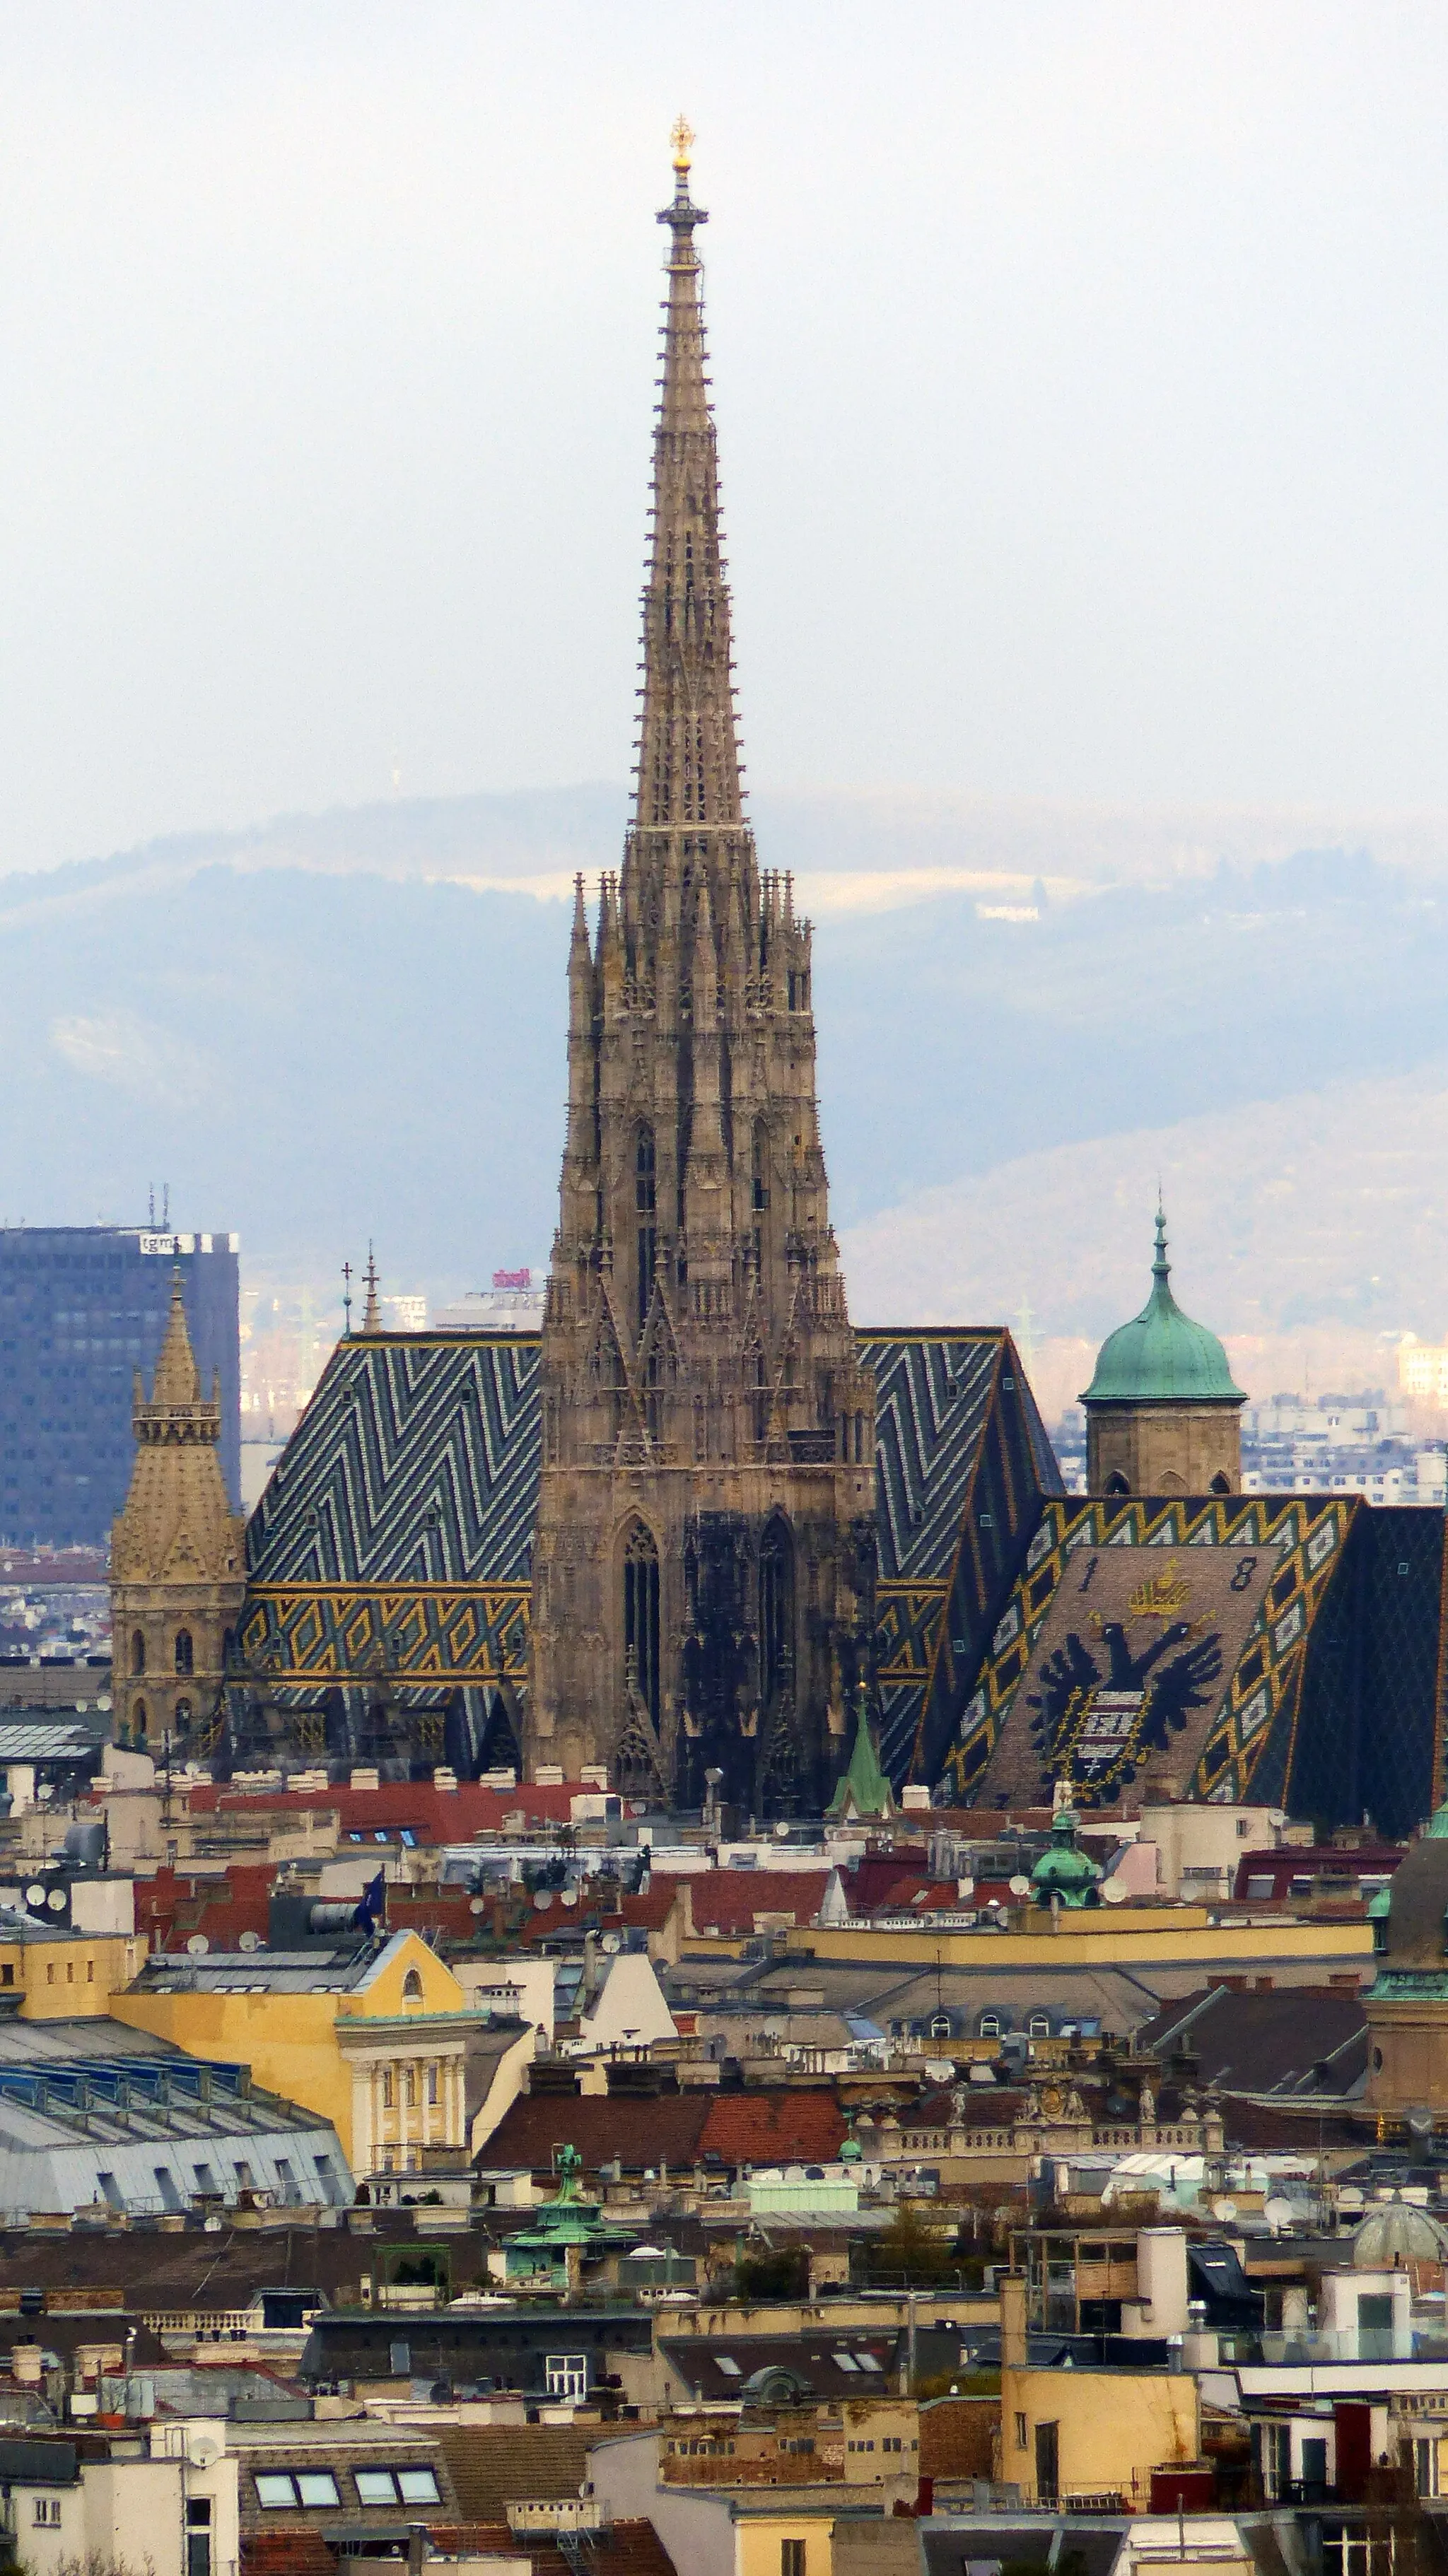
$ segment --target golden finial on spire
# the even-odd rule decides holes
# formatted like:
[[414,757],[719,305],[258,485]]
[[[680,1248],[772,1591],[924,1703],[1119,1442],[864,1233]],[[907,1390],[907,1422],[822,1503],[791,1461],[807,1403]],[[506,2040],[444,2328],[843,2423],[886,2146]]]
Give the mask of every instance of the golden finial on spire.
[[685,116],[680,112],[672,128],[670,138],[675,172],[686,175],[691,166],[692,148],[695,135]]

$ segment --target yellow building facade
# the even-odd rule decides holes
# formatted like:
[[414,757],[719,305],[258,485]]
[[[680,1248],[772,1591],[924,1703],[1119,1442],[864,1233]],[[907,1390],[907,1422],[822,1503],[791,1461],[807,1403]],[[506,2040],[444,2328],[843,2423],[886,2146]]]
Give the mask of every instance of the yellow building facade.
[[0,2009],[16,2009],[22,2018],[37,2020],[102,2016],[113,2012],[116,1996],[130,1984],[145,1962],[147,1944],[143,1937],[126,1934],[61,1930],[12,1915],[0,1933]]
[[354,1977],[321,1958],[312,1990],[269,1971],[264,1952],[229,1960],[156,1962],[146,1977],[109,2005],[115,2017],[203,2060],[248,2063],[258,2086],[314,2111],[333,2124],[355,2177],[420,2169],[425,2149],[467,2148],[467,2051],[485,2025],[446,1965],[416,1934],[403,1931]]

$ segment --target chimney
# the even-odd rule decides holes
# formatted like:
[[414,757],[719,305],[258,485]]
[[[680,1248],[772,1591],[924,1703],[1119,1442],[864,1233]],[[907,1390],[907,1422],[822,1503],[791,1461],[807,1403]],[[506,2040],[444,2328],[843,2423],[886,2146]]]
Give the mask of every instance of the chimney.
[[1027,2284],[1024,2272],[1010,2271],[998,2275],[998,2289],[1000,2308],[1001,2360],[1002,2368],[1025,2368],[1027,2361]]

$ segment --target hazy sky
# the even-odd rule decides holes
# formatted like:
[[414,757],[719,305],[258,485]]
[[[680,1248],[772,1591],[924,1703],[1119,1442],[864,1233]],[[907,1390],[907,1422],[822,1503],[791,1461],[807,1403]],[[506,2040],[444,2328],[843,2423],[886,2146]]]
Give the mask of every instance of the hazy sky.
[[756,782],[917,785],[1003,796],[1448,808],[1448,151],[1448,14],[1440,0],[1195,0],[669,5],[490,6],[490,0],[9,0],[0,18],[0,867],[97,853],[159,832],[386,795],[499,789],[623,775],[628,758],[669,121],[682,105],[695,123],[746,738]]

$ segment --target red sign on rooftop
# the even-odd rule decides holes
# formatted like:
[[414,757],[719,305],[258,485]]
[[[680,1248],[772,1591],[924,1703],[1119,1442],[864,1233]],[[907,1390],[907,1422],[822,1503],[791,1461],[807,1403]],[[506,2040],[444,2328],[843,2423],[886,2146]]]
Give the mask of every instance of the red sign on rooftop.
[[515,1270],[499,1269],[492,1274],[492,1285],[494,1290],[528,1290],[531,1285],[531,1270],[527,1267]]

